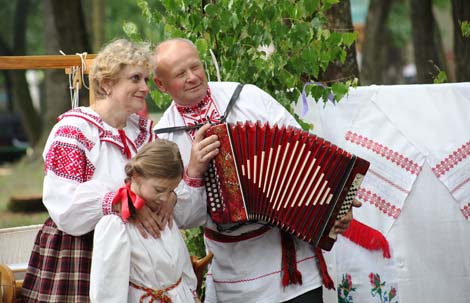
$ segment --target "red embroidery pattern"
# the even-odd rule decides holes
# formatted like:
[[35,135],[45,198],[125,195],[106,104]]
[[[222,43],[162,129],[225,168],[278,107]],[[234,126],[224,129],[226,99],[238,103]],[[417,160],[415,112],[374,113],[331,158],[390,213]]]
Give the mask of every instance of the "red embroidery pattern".
[[105,141],[109,141],[104,139],[110,139],[110,141],[117,142],[121,142],[122,144],[121,138],[118,133],[115,134],[114,135],[112,131],[108,130],[103,130],[101,134],[100,135],[100,139]]
[[55,138],[60,137],[71,138],[76,140],[89,151],[93,148],[94,144],[92,141],[85,137],[85,136],[79,128],[71,126],[62,126],[61,128],[60,126],[55,134]]
[[85,152],[76,145],[60,142],[54,142],[51,146],[46,156],[45,173],[52,172],[58,176],[66,179],[76,181],[80,183],[90,180],[94,173],[95,168],[86,157]]
[[345,136],[345,139],[353,143],[370,150],[373,152],[405,169],[407,171],[413,174],[418,175],[421,169],[420,165],[403,155],[391,149],[364,136],[348,131]]
[[461,211],[466,219],[469,219],[470,217],[470,203],[466,205],[462,208],[461,207]]
[[466,158],[470,156],[470,141],[468,141],[457,149],[448,155],[447,157],[434,167],[433,166],[432,170],[435,174],[437,177],[441,177]]
[[[213,123],[217,123],[220,121],[221,117],[216,104],[212,98],[210,92],[210,88],[205,97],[197,105],[191,106],[181,106],[175,105],[178,111],[182,117],[186,126],[192,126],[198,124],[203,124],[208,121]],[[191,130],[187,132],[193,139],[195,135],[196,130]]]
[[[83,108],[76,108],[65,113],[60,116],[59,120],[63,119],[66,117],[76,117],[81,118],[96,126],[100,131],[100,137],[101,141],[111,142],[117,145],[121,142],[120,136],[116,134],[113,134],[113,131],[107,130],[104,129],[103,121],[100,117],[95,114],[84,111]],[[133,146],[135,150],[147,143],[153,140],[153,134],[152,130],[153,126],[153,121],[139,117],[137,119],[135,114],[134,116],[131,116],[131,121],[135,121],[138,125],[140,131],[137,137],[134,142],[128,142]]]
[[105,195],[104,200],[102,206],[103,215],[107,215],[115,213],[112,210],[112,202],[116,193],[117,192],[109,192]]
[[140,118],[139,121],[139,128],[140,132],[138,136],[133,144],[135,144],[136,149],[138,149],[146,143],[152,141],[152,137],[149,137],[149,135],[152,136],[153,132],[154,131],[147,131],[147,126],[151,130],[153,129],[153,122],[145,119]]
[[71,110],[59,116],[58,120],[60,120],[68,116],[76,116],[85,118],[87,120],[92,121],[99,125],[102,125],[103,121],[102,120],[98,115],[89,113],[82,110],[82,108],[76,108]]
[[400,213],[401,213],[401,209],[393,205],[389,202],[388,202],[375,193],[372,192],[363,188],[360,188],[357,193],[357,197],[362,200],[369,203],[377,208],[385,214],[396,219],[397,219]]
[[200,187],[204,186],[204,178],[193,178],[188,176],[187,174],[187,170],[185,170],[185,172],[183,176],[183,179],[186,184],[191,187]]

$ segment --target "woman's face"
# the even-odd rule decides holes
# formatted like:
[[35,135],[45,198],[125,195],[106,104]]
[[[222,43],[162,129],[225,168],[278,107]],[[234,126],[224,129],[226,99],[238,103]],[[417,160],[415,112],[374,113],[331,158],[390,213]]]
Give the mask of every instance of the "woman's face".
[[135,175],[132,178],[131,190],[138,195],[146,201],[146,205],[150,207],[152,210],[156,210],[160,204],[168,202],[171,194],[178,185],[182,178],[178,177],[173,179],[152,177],[150,178],[145,178],[139,175]]
[[136,113],[144,109],[146,103],[145,99],[150,90],[147,84],[149,74],[147,69],[142,66],[127,65],[119,74],[117,78],[111,86],[109,97],[124,111],[129,114]]

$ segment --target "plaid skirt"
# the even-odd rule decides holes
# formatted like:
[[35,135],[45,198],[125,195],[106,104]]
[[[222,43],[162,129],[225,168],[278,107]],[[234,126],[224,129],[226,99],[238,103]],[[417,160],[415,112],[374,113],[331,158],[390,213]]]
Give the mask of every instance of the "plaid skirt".
[[38,233],[32,252],[23,284],[23,287],[19,302],[45,302],[49,303],[56,302],[90,302],[89,295],[89,282],[93,242],[93,231],[82,236],[75,237],[58,230],[56,224],[49,218]]

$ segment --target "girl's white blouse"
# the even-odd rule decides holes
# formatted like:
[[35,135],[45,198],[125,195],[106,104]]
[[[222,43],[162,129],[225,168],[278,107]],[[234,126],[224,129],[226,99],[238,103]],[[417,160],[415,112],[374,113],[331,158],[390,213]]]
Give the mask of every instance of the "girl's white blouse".
[[167,293],[174,303],[180,303],[194,302],[194,293],[196,289],[197,281],[190,260],[189,254],[176,222],[171,229],[167,226],[162,232],[160,238],[156,239],[150,236],[146,239],[142,237],[137,228],[132,224],[124,223],[121,218],[115,215],[107,215],[102,218],[96,226],[94,236],[94,243],[90,282],[90,297],[92,302],[106,303],[137,302],[145,292],[130,286],[129,281],[141,286],[158,290],[167,288],[173,285],[182,277],[180,284]]

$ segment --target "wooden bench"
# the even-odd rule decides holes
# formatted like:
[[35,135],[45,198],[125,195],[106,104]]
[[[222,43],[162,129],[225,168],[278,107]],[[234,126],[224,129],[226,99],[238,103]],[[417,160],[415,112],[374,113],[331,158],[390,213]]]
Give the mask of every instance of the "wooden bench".
[[0,298],[2,298],[5,303],[15,302],[21,290],[24,275],[37,233],[42,225],[38,224],[39,225],[34,225],[0,229],[0,245],[2,248],[0,251],[0,279],[1,283]]

